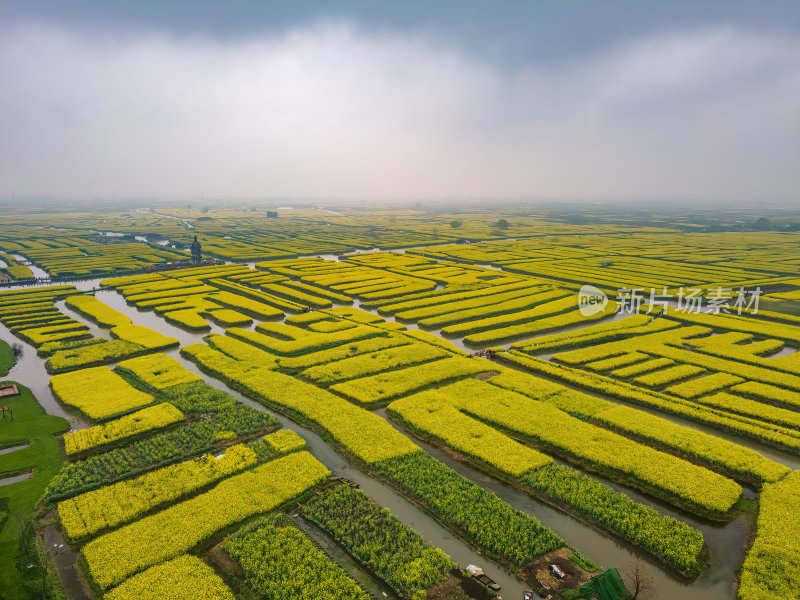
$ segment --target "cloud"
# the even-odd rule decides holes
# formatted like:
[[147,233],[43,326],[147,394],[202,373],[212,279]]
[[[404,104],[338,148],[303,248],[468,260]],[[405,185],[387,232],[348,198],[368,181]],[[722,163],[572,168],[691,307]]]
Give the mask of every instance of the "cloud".
[[0,196],[12,193],[60,196],[269,197],[273,196],[387,198],[449,197],[652,198],[796,201],[800,180],[800,41],[731,29],[673,32],[625,42],[597,54],[561,61],[530,58],[513,67],[494,65],[423,35],[371,34],[349,24],[323,23],[267,37],[221,41],[202,37],[176,37],[156,33],[118,34],[34,26],[7,29],[0,39],[0,182]]

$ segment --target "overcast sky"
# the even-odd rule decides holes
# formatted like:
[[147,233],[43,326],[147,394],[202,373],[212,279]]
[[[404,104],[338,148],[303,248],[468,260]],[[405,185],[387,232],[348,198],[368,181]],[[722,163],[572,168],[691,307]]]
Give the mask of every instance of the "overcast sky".
[[22,0],[0,3],[0,197],[211,198],[317,197],[322,198],[538,198],[708,200],[742,204],[756,202],[800,206],[800,1],[715,1],[456,1],[270,2],[259,0],[221,3],[155,0],[112,2]]

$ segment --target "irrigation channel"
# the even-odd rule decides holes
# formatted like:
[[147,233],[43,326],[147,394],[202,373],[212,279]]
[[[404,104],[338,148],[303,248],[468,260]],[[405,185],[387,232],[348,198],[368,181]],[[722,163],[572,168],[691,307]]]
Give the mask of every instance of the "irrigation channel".
[[[462,566],[478,564],[501,585],[503,599],[522,598],[523,591],[529,587],[494,562],[478,554],[428,514],[384,484],[352,466],[317,434],[272,411],[200,370],[196,365],[180,356],[178,347],[165,352],[211,385],[224,390],[245,404],[275,416],[285,428],[295,431],[305,439],[309,449],[334,475],[346,478],[358,484],[363,491],[420,534],[429,543],[443,550]],[[688,600],[731,600],[735,598],[737,573],[743,561],[748,529],[747,518],[742,516],[727,524],[710,523],[675,511],[672,507],[628,489],[624,489],[633,499],[653,507],[660,512],[681,519],[702,532],[711,551],[711,562],[701,576],[692,583],[683,582],[642,554],[660,598]],[[601,566],[623,569],[635,560],[637,554],[626,545],[580,520],[493,479],[483,472],[410,435],[404,428],[386,417],[385,410],[375,411],[432,455],[475,483],[492,492],[512,506],[535,517],[552,529],[572,546],[579,549]],[[6,378],[27,385],[48,413],[66,417],[74,429],[86,427],[86,423],[59,404],[53,397],[42,359],[37,356],[35,348],[14,337],[6,327],[0,324],[0,335],[7,341],[19,341],[24,347],[23,355]],[[191,332],[172,325],[152,312],[143,312],[128,304],[115,290],[100,290],[99,278],[69,282],[82,290],[94,290],[97,298],[132,319],[134,324],[143,325],[178,339],[181,346],[201,342],[209,332]],[[312,526],[303,523],[304,528],[347,571],[378,598],[394,595],[387,587],[363,569],[329,538]],[[800,459],[749,440],[734,437],[676,417],[649,411],[668,420],[732,440],[793,468],[800,468]],[[81,578],[74,562],[78,555],[66,547],[56,558],[62,577]],[[58,308],[89,327],[93,335],[110,339],[109,332],[71,310],[62,301],[57,303]],[[468,352],[473,350],[455,338],[447,340]],[[210,333],[224,333],[224,329],[212,323]],[[77,590],[79,581],[66,582],[68,590]],[[745,496],[753,498],[756,491],[745,488]],[[338,259],[336,255],[315,255],[327,259]],[[623,489],[615,483],[605,481],[617,490]],[[48,276],[37,267],[37,276]],[[76,597],[89,597],[76,592]]]

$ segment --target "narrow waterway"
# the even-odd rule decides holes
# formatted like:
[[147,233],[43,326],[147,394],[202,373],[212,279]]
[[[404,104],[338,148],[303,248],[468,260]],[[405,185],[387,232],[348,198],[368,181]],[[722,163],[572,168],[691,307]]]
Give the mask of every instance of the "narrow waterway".
[[7,454],[19,450],[21,450],[28,447],[30,445],[26,443],[27,444],[19,444],[12,446],[0,448],[0,455]]
[[16,483],[30,479],[33,475],[33,471],[28,471],[14,475],[0,478],[0,486],[10,485]]
[[320,547],[338,564],[348,573],[366,590],[376,598],[398,598],[390,587],[364,568],[357,562],[340,546],[316,526],[299,516],[295,516],[294,519],[300,529]]

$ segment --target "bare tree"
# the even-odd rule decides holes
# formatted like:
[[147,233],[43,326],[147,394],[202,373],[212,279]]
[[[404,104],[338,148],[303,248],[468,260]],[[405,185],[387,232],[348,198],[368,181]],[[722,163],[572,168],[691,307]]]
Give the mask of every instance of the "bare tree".
[[631,600],[637,600],[641,593],[645,597],[652,598],[656,598],[656,590],[655,581],[646,568],[638,556],[625,570],[623,574],[626,582],[632,591]]

